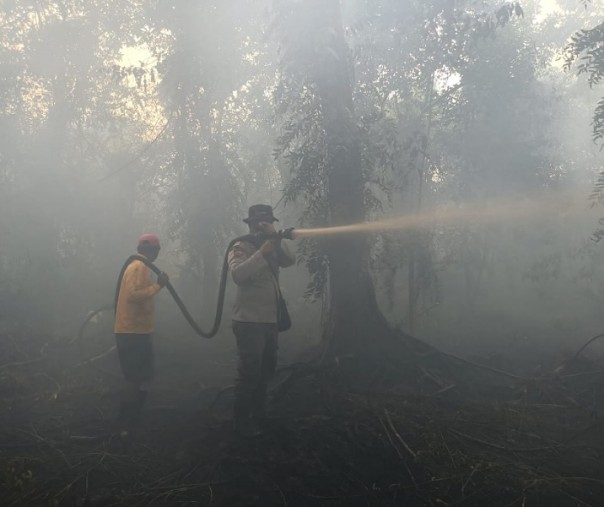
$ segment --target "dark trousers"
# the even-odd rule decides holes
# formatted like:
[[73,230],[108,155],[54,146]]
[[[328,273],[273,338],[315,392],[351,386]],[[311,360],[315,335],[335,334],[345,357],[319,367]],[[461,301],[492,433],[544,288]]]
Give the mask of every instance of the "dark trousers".
[[268,382],[275,372],[277,362],[278,340],[277,324],[239,322],[233,320],[233,330],[236,338],[238,354],[238,376],[236,380],[235,391],[234,417],[236,423],[244,422],[252,417],[263,417],[265,411],[266,393]]
[[140,423],[141,412],[145,403],[147,393],[140,390],[142,383],[152,380],[153,376],[154,360],[152,343],[150,334],[116,334],[116,344],[121,368],[126,382],[121,394],[119,422],[127,427]]
[[122,372],[126,381],[140,384],[152,380],[154,371],[154,359],[152,343],[150,334],[122,334],[115,334],[118,355]]

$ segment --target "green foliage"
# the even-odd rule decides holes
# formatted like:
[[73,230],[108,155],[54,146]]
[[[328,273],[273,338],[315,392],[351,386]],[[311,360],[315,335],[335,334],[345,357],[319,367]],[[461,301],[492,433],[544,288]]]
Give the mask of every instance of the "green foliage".
[[604,76],[604,24],[601,24],[591,29],[583,30],[576,33],[571,36],[571,41],[566,49],[566,54],[565,65],[568,70],[578,58],[577,70],[579,74],[587,74],[588,81],[591,86],[599,84]]
[[[134,113],[126,121],[125,112],[133,112],[134,99],[125,97],[130,91],[129,87],[116,81],[109,72],[110,66],[120,59],[121,48],[130,44],[138,31],[135,19],[130,17],[132,2],[69,2],[53,1],[42,3],[15,2],[0,17],[3,29],[0,46],[0,65],[3,70],[0,84],[0,177],[3,181],[0,211],[4,218],[0,222],[5,240],[0,248],[0,273],[2,300],[15,301],[21,311],[11,314],[18,320],[24,312],[30,321],[50,322],[61,319],[65,310],[82,299],[80,284],[87,284],[95,276],[81,267],[97,258],[103,242],[119,236],[120,227],[115,227],[120,211],[126,213],[130,205],[118,197],[129,192],[125,184],[116,188],[110,182],[98,190],[98,181],[117,159],[131,157],[132,142],[140,142],[140,123]],[[107,194],[116,198],[111,207],[116,215],[107,217]],[[52,297],[58,290],[63,297]]]
[[[580,30],[571,36],[570,43],[565,47],[564,62],[565,70],[570,70],[575,64],[578,75],[586,75],[590,87],[600,85],[604,76],[604,22],[592,28]],[[592,129],[593,138],[596,143],[601,143],[604,138],[604,97],[597,104],[593,114]],[[601,172],[596,182],[590,198],[592,204],[602,204],[604,200],[603,196],[604,184],[604,173]],[[592,239],[598,243],[604,236],[604,219],[600,218],[599,223],[600,227],[593,232]],[[586,9],[590,0],[584,0],[583,3]]]
[[[203,250],[203,244],[223,246],[225,236],[234,233],[245,204],[245,195],[255,174],[264,168],[261,159],[268,144],[267,119],[272,113],[268,98],[262,94],[271,73],[259,74],[256,66],[266,63],[261,52],[262,6],[257,2],[155,2],[100,0],[73,2],[54,1],[41,3],[12,2],[0,15],[3,32],[0,41],[0,182],[0,224],[6,240],[0,247],[0,297],[3,315],[25,318],[9,309],[17,307],[38,321],[61,320],[65,312],[76,319],[93,305],[113,285],[116,267],[134,246],[136,237],[142,230],[167,231],[180,243],[185,261],[197,269],[214,256]],[[248,167],[255,156],[258,160],[257,167]]]
[[184,253],[183,266],[187,277],[192,274],[213,290],[219,258],[227,236],[238,233],[239,217],[245,207],[246,185],[261,168],[248,166],[245,156],[253,157],[248,151],[253,143],[247,136],[263,135],[262,128],[252,117],[266,115],[262,108],[267,106],[265,102],[258,103],[256,70],[251,56],[258,48],[256,39],[251,37],[258,12],[252,4],[238,5],[232,2],[185,2],[164,0],[149,8],[147,14],[157,40],[161,42],[162,34],[169,30],[170,38],[164,45],[153,49],[159,55],[156,68],[160,82],[160,98],[166,115],[173,119],[169,131],[169,143],[165,148],[161,163],[167,175],[164,187],[166,210],[165,226],[170,232],[170,237],[180,242]]
[[[276,159],[282,159],[287,165],[291,175],[283,190],[285,205],[300,200],[306,204],[300,216],[300,226],[305,227],[326,227],[329,214],[326,193],[328,186],[325,164],[327,144],[322,124],[322,112],[311,87],[295,88],[295,83],[286,79],[282,79],[275,91],[275,98],[279,112],[284,118],[273,154]],[[320,299],[328,279],[327,270],[328,265],[326,257],[318,248],[317,242],[311,241],[301,241],[298,250],[299,260],[307,265],[311,278],[306,295],[310,299]]]
[[[590,29],[581,30],[571,36],[570,42],[565,49],[565,69],[568,70],[575,64],[579,75],[585,74],[590,87],[600,84],[604,76],[604,22]],[[596,142],[604,140],[604,98],[598,104],[594,112],[593,121],[593,137]]]
[[[601,171],[597,179],[592,192],[589,197],[591,202],[592,206],[604,204],[604,171]],[[597,243],[601,241],[604,237],[604,218],[599,218],[599,227],[593,232],[592,236],[592,240]]]

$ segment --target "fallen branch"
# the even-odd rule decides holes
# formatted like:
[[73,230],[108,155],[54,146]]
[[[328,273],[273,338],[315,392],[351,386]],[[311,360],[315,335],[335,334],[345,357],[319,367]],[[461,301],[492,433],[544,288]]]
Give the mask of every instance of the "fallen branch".
[[[398,448],[395,444],[390,433],[390,432],[384,423],[381,417],[378,417],[379,420],[387,436],[390,443],[403,463],[410,479],[417,490],[417,482],[408,465],[406,461]],[[387,415],[387,410],[386,413]]]
[[111,353],[117,348],[114,344],[113,346],[109,348],[109,349],[102,353],[86,360],[71,367],[74,368],[88,364],[89,364],[103,358],[107,356]]
[[556,450],[562,448],[569,447],[567,446],[547,446],[528,448],[512,448],[490,442],[468,435],[452,428],[450,428],[446,430],[458,436],[477,443],[500,450],[510,452],[532,452],[549,451]]
[[393,424],[388,410],[386,409],[384,410],[387,421],[390,427],[394,434],[397,438],[403,445],[407,451],[414,459],[417,458],[417,454],[411,449],[402,437],[398,432]]

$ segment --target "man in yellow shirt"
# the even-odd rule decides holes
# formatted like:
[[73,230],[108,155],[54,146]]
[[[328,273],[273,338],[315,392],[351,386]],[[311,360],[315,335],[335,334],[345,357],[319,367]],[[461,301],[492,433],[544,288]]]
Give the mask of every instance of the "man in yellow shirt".
[[[129,425],[137,422],[148,393],[140,388],[153,378],[153,350],[151,340],[151,335],[154,329],[154,297],[168,282],[168,277],[164,272],[158,276],[157,283],[153,283],[150,270],[141,260],[134,260],[126,268],[120,283],[116,304],[114,332],[116,337],[116,343],[120,364],[125,380],[125,384],[120,405],[120,422]],[[158,257],[160,249],[159,237],[154,234],[144,234],[139,238],[137,252],[152,262]]]

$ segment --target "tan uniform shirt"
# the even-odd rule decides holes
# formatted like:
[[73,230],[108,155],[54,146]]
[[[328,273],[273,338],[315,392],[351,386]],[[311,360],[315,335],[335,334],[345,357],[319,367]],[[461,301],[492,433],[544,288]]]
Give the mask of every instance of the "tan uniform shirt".
[[232,319],[239,322],[277,323],[277,294],[276,281],[269,265],[270,261],[278,281],[279,267],[292,266],[295,262],[295,257],[283,241],[280,248],[265,257],[253,244],[246,241],[242,241],[234,244],[229,252],[228,261],[233,281],[238,286],[233,307]]
[[150,269],[140,260],[135,260],[129,264],[124,273],[121,284],[116,308],[114,333],[150,334],[154,328],[154,303],[153,296],[159,292],[162,287],[152,282]]

